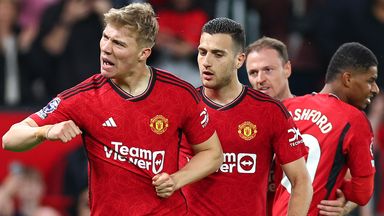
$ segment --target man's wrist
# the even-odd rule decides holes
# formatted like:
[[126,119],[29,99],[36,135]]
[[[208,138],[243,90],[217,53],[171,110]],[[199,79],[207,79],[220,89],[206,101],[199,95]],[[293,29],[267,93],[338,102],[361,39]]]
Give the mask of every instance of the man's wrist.
[[35,135],[36,139],[40,142],[48,138],[48,134],[50,130],[53,126],[54,125],[45,125],[40,127],[36,130]]
[[344,210],[343,215],[347,215],[358,206],[356,203],[349,201],[347,201],[343,208]]

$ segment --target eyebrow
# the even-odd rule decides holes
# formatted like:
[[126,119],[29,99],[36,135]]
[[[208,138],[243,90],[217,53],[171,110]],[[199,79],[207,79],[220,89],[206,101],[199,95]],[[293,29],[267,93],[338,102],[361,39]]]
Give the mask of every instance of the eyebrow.
[[223,50],[217,49],[213,49],[211,52],[215,54],[217,53],[221,53],[222,54],[227,53]]
[[109,36],[104,32],[103,31],[103,36],[108,38],[112,40],[113,44],[114,43],[118,43],[123,45],[124,46],[128,45],[123,41],[118,39],[113,38],[111,39],[111,36]]

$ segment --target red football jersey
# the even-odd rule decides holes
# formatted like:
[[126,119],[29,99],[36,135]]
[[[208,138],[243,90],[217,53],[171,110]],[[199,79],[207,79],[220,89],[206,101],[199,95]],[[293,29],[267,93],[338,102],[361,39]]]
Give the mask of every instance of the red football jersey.
[[172,196],[166,199],[157,196],[151,180],[154,175],[164,172],[171,174],[178,170],[179,150],[181,133],[183,132],[191,144],[198,144],[208,139],[214,133],[214,129],[209,122],[209,118],[203,103],[200,103],[201,99],[192,85],[168,73],[152,68],[151,76],[147,91],[135,97],[126,93],[110,80],[100,75],[95,75],[78,85],[61,93],[44,108],[31,116],[39,125],[43,125],[56,123],[71,119],[81,128],[89,162],[89,183],[91,215],[181,215],[186,213],[187,207],[183,196],[180,191],[175,192]]
[[[283,105],[279,102],[264,94],[244,86],[242,93],[232,102],[224,106],[219,105],[210,100],[202,93],[203,102],[207,105],[210,118],[214,122],[224,153],[224,162],[218,171],[200,181],[187,186],[182,189],[186,196],[190,215],[266,215],[266,204],[267,184],[273,153],[284,164],[298,159],[306,155],[306,150],[291,117]],[[182,156],[185,164],[189,155],[188,148],[183,148]],[[201,87],[200,92],[204,91]]]
[[[329,199],[331,200],[336,199],[336,189],[340,188],[348,168],[349,168],[352,176],[360,177],[370,175],[375,172],[373,156],[372,152],[373,134],[368,120],[363,112],[352,106],[340,100],[335,96],[331,94],[310,94],[303,96],[285,100],[284,103],[292,115],[295,122],[301,133],[306,146],[310,149],[307,160],[307,167],[312,180],[313,189],[314,191],[312,201],[308,215],[318,215],[319,210],[317,207],[321,200]],[[290,186],[284,178],[278,188],[276,194],[273,209],[273,215],[286,215],[288,203]]]

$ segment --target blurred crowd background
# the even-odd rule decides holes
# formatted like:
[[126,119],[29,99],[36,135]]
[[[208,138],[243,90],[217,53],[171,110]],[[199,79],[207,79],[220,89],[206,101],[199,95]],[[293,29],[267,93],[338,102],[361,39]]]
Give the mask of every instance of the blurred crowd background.
[[[321,90],[328,61],[339,45],[345,42],[357,41],[371,49],[379,59],[379,77],[377,83],[382,90],[384,83],[384,0],[193,0],[149,0],[159,17],[160,31],[149,64],[172,72],[198,87],[200,82],[196,59],[201,28],[205,22],[212,18],[225,16],[240,22],[245,27],[248,44],[263,36],[274,37],[286,43],[294,72],[290,78],[290,86],[293,93],[299,95]],[[0,0],[0,114],[1,124],[0,131],[3,135],[11,125],[41,108],[60,92],[75,85],[95,73],[99,73],[99,42],[103,28],[103,14],[112,7],[121,7],[133,1],[126,0]],[[87,200],[87,161],[79,138],[64,147],[59,143],[51,142],[26,153],[10,153],[0,149],[0,216],[84,215],[89,215]],[[366,111],[369,116],[376,136],[374,153],[376,157],[377,179],[374,197],[368,205],[353,214],[363,216],[384,215],[384,198],[382,173],[384,138],[384,97],[380,94]],[[240,80],[245,86],[249,84],[244,66],[239,73]]]

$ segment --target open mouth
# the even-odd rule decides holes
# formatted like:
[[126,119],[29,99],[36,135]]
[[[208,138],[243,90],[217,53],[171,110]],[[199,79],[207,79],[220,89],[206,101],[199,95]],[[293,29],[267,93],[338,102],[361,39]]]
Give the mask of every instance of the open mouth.
[[109,60],[106,58],[102,58],[102,65],[108,66],[112,66],[115,64],[113,63]]
[[263,87],[265,86],[262,87],[258,87],[258,90],[261,91],[266,91],[270,89],[269,87]]

